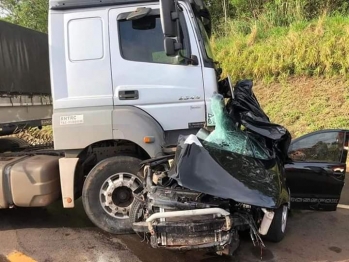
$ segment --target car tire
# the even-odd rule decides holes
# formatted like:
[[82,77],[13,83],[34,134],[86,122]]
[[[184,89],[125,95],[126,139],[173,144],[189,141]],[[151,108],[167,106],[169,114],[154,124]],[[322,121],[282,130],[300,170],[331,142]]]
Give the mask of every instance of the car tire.
[[140,222],[141,221],[143,217],[142,214],[140,217],[140,213],[144,206],[144,203],[138,199],[135,198],[133,204],[132,204],[129,217],[130,217],[130,222],[132,223],[136,222]]
[[118,156],[101,161],[93,168],[88,175],[84,183],[82,193],[82,201],[84,209],[89,219],[98,227],[104,231],[113,234],[128,234],[133,232],[129,218],[129,211],[134,201],[133,192],[137,187],[143,183],[143,179],[138,172],[140,167],[141,160],[135,157],[127,156]]
[[145,205],[144,201],[138,200],[140,199],[135,198],[130,211],[130,220],[131,226],[132,226],[134,231],[139,237],[144,238],[144,234],[140,232],[143,232],[143,228],[138,228],[138,225],[134,226],[133,223],[143,221],[144,217],[144,211]]
[[266,240],[277,243],[278,242],[279,242],[284,238],[286,230],[288,214],[288,206],[286,205],[282,205],[282,206],[275,210],[274,217],[270,227],[266,236],[265,237]]

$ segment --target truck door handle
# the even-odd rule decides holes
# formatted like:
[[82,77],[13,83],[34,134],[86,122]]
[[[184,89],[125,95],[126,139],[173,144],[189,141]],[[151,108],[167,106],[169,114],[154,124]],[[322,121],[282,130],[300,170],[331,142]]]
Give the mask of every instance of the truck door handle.
[[119,91],[119,99],[122,100],[135,100],[139,99],[139,94],[138,90],[129,90],[125,91]]

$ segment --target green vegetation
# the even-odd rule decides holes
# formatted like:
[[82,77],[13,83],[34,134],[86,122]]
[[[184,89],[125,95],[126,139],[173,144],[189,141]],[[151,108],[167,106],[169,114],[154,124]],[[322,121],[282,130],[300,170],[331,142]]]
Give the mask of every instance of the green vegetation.
[[349,81],[339,77],[333,77],[329,78],[321,77],[290,77],[284,80],[267,84],[262,81],[255,81],[254,91],[264,110],[270,117],[273,122],[281,124],[288,128],[294,138],[303,134],[318,130],[330,128],[349,128],[349,91],[348,87]]
[[48,0],[0,0],[0,14],[4,16],[3,19],[9,22],[13,23],[42,32],[47,32],[48,22],[47,24],[48,16]]
[[235,22],[239,25],[239,30],[247,34],[255,22],[273,27],[284,26],[288,26],[294,22],[309,21],[317,18],[325,13],[331,15],[348,15],[349,11],[349,2],[346,0],[206,0],[211,12],[214,23],[215,34],[230,34],[230,28],[227,28],[227,21],[233,20]]
[[231,30],[230,36],[216,38],[213,41],[213,45],[216,56],[216,60],[221,62],[221,66],[227,74],[231,75],[234,79],[247,78],[270,80],[277,78],[297,75],[298,76],[342,76],[346,78],[349,76],[349,17],[337,16],[333,17],[323,16],[316,20],[308,22],[295,22],[286,27],[270,27],[265,24],[254,23],[250,34],[242,34],[234,20],[229,23]]
[[246,78],[254,79],[255,85],[254,90],[264,109],[273,122],[279,123],[287,127],[295,137],[311,131],[328,128],[349,128],[349,2],[341,0],[230,0],[228,10],[224,12],[224,6],[218,4],[210,6],[215,15],[221,7],[220,13],[226,13],[227,17],[213,16],[216,20],[212,42],[216,60],[220,62],[224,75],[230,75],[234,81]]

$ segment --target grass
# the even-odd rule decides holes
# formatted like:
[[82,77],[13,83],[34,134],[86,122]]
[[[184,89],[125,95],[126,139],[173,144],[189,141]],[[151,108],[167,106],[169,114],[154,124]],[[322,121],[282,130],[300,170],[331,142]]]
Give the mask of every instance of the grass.
[[308,22],[296,22],[287,27],[274,27],[263,21],[254,21],[249,27],[241,25],[241,22],[233,21],[229,22],[228,27],[229,32],[227,36],[217,38],[213,38],[212,43],[217,62],[220,61],[225,75],[229,74],[234,79],[251,78],[261,80],[272,81],[277,80],[291,76],[340,76],[347,79],[349,76],[349,17],[339,16],[330,17],[325,15],[315,20]]
[[349,101],[348,97],[349,93],[348,87],[349,81],[339,77],[326,78],[324,77],[289,77],[287,80],[266,84],[262,81],[255,81],[254,91],[264,110],[269,116],[272,122],[278,123],[289,129],[293,137],[297,137],[306,133],[318,130],[332,128],[349,128]]
[[230,75],[234,81],[249,78],[254,80],[255,84],[254,90],[263,108],[273,122],[281,124],[290,130],[294,137],[317,130],[331,128],[349,128],[349,17],[341,16],[329,16],[323,15],[317,19],[307,22],[301,21],[293,23],[287,27],[277,27],[260,20],[247,24],[241,21],[230,21],[226,36],[213,38],[212,43],[214,52],[223,69],[223,76]]

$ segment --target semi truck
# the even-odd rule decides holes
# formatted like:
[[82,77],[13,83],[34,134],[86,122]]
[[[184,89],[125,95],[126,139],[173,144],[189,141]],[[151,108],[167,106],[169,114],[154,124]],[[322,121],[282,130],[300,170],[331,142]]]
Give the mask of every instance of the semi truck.
[[[201,0],[159,1],[155,0],[49,0],[48,36],[40,33],[1,22],[0,26],[8,29],[0,31],[1,41],[0,52],[1,90],[14,92],[7,97],[13,114],[1,114],[3,123],[18,124],[23,121],[27,122],[40,120],[39,127],[52,120],[53,138],[53,148],[35,148],[17,145],[3,151],[0,160],[0,208],[27,207],[44,207],[61,200],[64,208],[74,208],[76,200],[81,197],[84,209],[90,220],[102,230],[115,234],[132,232],[129,214],[134,198],[133,192],[144,182],[139,170],[141,161],[171,153],[179,135],[195,134],[202,127],[214,126],[213,116],[210,111],[210,98],[218,89],[218,81],[221,72],[214,60],[210,46],[211,25],[209,12]],[[25,111],[26,117],[16,112]]]

